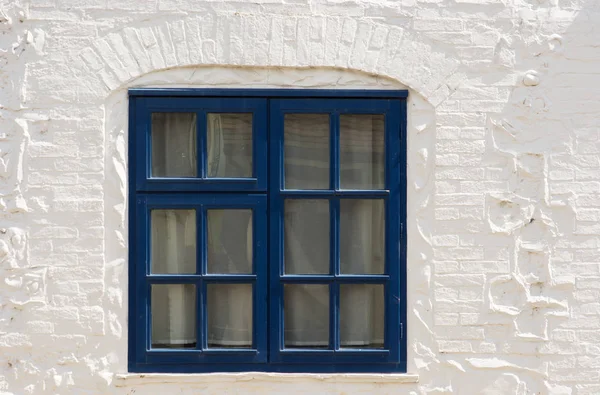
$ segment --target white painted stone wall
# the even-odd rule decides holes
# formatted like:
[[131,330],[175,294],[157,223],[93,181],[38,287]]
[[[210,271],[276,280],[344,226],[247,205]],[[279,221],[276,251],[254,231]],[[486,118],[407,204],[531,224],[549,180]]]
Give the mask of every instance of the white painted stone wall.
[[[0,0],[0,394],[195,394],[199,393],[432,394],[600,394],[600,11],[599,0],[264,0],[244,1],[158,0]],[[265,374],[166,376],[127,375],[127,88],[131,86],[409,88],[409,216],[408,375],[269,375]]]

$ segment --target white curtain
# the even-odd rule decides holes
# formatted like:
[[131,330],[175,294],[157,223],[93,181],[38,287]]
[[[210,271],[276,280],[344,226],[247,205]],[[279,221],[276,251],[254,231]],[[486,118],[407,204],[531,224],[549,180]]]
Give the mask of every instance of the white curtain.
[[[194,210],[153,210],[151,217],[151,272],[158,274],[174,274],[195,273],[196,259],[196,219]],[[152,177],[196,177],[196,116],[192,113],[153,113],[152,118]],[[196,343],[196,288],[192,285],[152,285],[151,297],[152,317],[152,343],[154,347],[194,347]]]
[[[194,210],[153,210],[151,217],[151,269],[154,274],[176,274],[195,273],[196,259],[196,219]],[[156,347],[194,347],[196,343],[196,288],[192,285],[162,285],[152,285],[152,344]]]
[[[152,272],[159,274],[177,274],[196,273],[196,218],[194,210],[154,210],[151,217],[152,227]],[[208,343],[210,347],[252,347],[252,289],[250,284],[210,284],[207,288]],[[169,113],[155,113],[152,118],[152,173],[154,177],[196,177],[197,157],[195,150],[196,122],[195,114]],[[208,210],[208,269],[210,273],[252,273],[252,210]],[[243,177],[251,175],[251,114],[207,114],[207,177]],[[196,291],[193,285],[154,285],[152,289],[152,342],[155,347],[194,347],[196,342]]]
[[[340,242],[341,272],[347,274],[383,273],[384,255],[384,206],[381,201],[366,199],[343,199],[340,206]],[[284,219],[286,272],[300,274],[328,273],[329,269],[329,211],[328,200],[286,201]],[[327,189],[329,185],[329,122],[327,116],[305,114],[285,118],[285,171],[287,188],[312,189]],[[353,115],[340,117],[340,184],[343,189],[383,189],[383,118],[378,116]],[[252,290],[249,284],[216,284],[209,286],[207,294],[208,339],[210,347],[252,347]],[[252,269],[252,214],[247,210],[208,210],[208,268],[210,273],[250,273]],[[207,137],[207,177],[247,177],[251,175],[251,116],[247,114],[209,114]],[[196,120],[194,114],[154,114],[152,136],[152,174],[156,177],[196,177]],[[327,285],[289,285],[284,291],[285,321],[285,342],[288,347],[322,348],[328,346],[329,318],[329,290]],[[152,216],[152,269],[154,273],[195,273],[196,248],[195,213],[184,210],[158,210]],[[188,285],[160,285],[152,287],[152,344],[161,347],[182,347],[196,345],[196,289]],[[342,347],[379,347],[383,346],[384,302],[382,285],[359,285],[341,285],[340,292],[340,334]]]
[[[329,184],[329,118],[320,114],[295,114],[286,116],[284,125],[285,165],[286,188],[311,189],[327,189]],[[340,205],[340,269],[343,274],[382,274],[384,270],[384,205],[381,200],[359,199],[342,199]],[[288,200],[285,204],[284,240],[286,272],[296,274],[329,273],[329,215],[328,200]],[[344,189],[383,189],[384,183],[383,116],[374,115],[341,115],[340,120],[340,186]],[[323,285],[287,285],[285,291],[284,307],[285,341],[287,347],[319,348],[328,346],[329,310],[329,289]],[[384,291],[382,285],[342,285],[340,289],[340,338],[342,347],[382,347],[384,329]]]

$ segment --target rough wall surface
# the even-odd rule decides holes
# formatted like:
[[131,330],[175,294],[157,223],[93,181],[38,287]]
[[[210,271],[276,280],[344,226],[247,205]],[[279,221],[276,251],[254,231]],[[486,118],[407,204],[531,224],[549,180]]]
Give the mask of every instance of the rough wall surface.
[[[209,1],[171,0],[1,0],[0,19],[0,394],[79,394],[242,393],[577,394],[600,394],[600,4],[599,0],[379,0],[366,1],[302,0]],[[127,157],[127,88],[131,86],[336,87],[409,88],[409,282],[408,371],[419,375],[419,383],[406,384],[392,378],[341,376],[208,376],[149,378],[121,376],[126,373],[127,317]]]

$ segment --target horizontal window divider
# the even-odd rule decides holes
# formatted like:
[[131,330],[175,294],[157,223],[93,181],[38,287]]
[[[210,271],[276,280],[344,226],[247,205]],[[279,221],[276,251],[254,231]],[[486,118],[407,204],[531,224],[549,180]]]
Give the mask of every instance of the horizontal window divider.
[[287,283],[330,283],[334,282],[349,283],[383,283],[389,280],[389,275],[317,275],[284,275],[280,277],[280,281]]
[[280,196],[288,198],[299,198],[322,197],[334,197],[336,192],[329,190],[321,190],[323,191],[315,190],[280,190]]
[[389,350],[383,349],[378,349],[356,348],[352,349],[348,348],[341,348],[337,350],[334,351],[338,354],[349,355],[363,355],[368,354],[387,355],[389,354]]
[[336,354],[345,357],[350,357],[354,355],[366,355],[364,354],[375,355],[381,357],[387,356],[389,354],[389,350],[381,349],[358,349],[360,348],[352,349],[343,349],[341,348],[337,350],[327,349],[312,349],[308,348],[304,349],[299,349],[285,348],[281,350],[281,354],[286,356],[314,354],[319,355],[332,355]]
[[319,191],[313,190],[281,190],[280,195],[285,198],[331,198],[335,197],[350,198],[364,198],[368,199],[385,198],[390,194],[389,190],[338,190],[334,191],[330,190]]
[[164,192],[175,193],[179,194],[188,192],[203,193],[211,194],[224,192],[231,193],[246,193],[259,192],[266,193],[266,185],[261,184],[261,182],[254,180],[247,181],[247,178],[243,181],[227,182],[217,182],[213,180],[207,182],[202,179],[194,179],[191,181],[175,181],[171,180],[159,181],[151,181],[145,180],[136,185],[136,194],[148,194]]
[[198,182],[207,183],[221,183],[226,182],[239,183],[241,182],[254,183],[258,181],[257,178],[231,178],[197,177],[187,177],[183,178],[169,177],[150,177],[146,180],[149,184],[172,183],[170,182],[185,183],[194,183]]
[[202,280],[209,282],[248,282],[256,280],[257,276],[253,274],[207,274],[202,276]]
[[344,197],[372,198],[382,197],[386,197],[390,194],[389,190],[339,190],[335,192],[335,196]]
[[324,355],[333,355],[335,352],[335,350],[329,349],[309,349],[311,348],[302,349],[284,348],[281,350],[281,354],[290,356],[297,355],[305,355],[309,354]]
[[380,282],[389,280],[390,276],[385,274],[341,274],[336,276],[336,280],[344,282]]
[[148,282],[156,284],[175,284],[182,283],[189,284],[196,283],[200,281],[213,282],[251,282],[256,281],[257,276],[253,274],[209,274],[205,275],[193,274],[162,275],[153,274],[146,276]]
[[198,349],[192,348],[186,349],[182,348],[178,349],[166,349],[152,348],[148,350],[148,356],[156,356],[161,355],[159,356],[180,355],[184,355],[199,354],[204,352]]
[[221,209],[251,209],[265,202],[266,196],[265,192],[259,193],[237,193],[233,192],[221,193],[209,193],[200,195],[188,193],[153,193],[138,193],[136,198],[146,200],[145,204],[147,209],[161,209],[165,208],[198,209],[202,207],[210,209],[212,208]]
[[357,348],[353,349],[347,348],[341,348],[337,350],[327,349],[312,349],[308,348],[304,349],[284,348],[281,350],[281,354],[290,355],[299,354],[297,355],[314,354],[329,355],[334,354],[349,355],[347,356],[354,355],[375,354],[381,356],[388,355],[390,350],[382,349],[363,349]]
[[202,276],[197,274],[166,274],[162,275],[154,274],[145,276],[147,281],[152,284],[193,284],[197,283],[202,280]]
[[137,194],[143,194],[158,193],[162,192],[177,193],[179,194],[188,192],[201,193],[209,193],[209,194],[226,192],[227,193],[237,193],[241,192],[246,193],[258,192],[265,193],[266,189],[262,187],[257,187],[257,183],[231,183],[227,185],[219,184],[215,186],[200,181],[196,183],[153,183],[137,188]]
[[204,178],[200,179],[204,182],[209,183],[222,183],[224,182],[239,183],[243,182],[254,183],[258,181],[257,178]]
[[[204,195],[208,194],[218,196],[234,195],[251,197],[256,196],[266,196],[266,190],[220,190],[200,191],[191,189],[174,191],[165,189],[165,190],[137,191],[136,194],[138,197],[143,196],[153,196],[172,195],[176,193],[179,196],[187,196],[185,197],[196,195],[200,192]],[[198,204],[201,205],[202,203]]]
[[201,351],[206,354],[221,354],[225,353],[230,354],[256,354],[258,351],[255,349],[247,349],[227,348],[206,348]]

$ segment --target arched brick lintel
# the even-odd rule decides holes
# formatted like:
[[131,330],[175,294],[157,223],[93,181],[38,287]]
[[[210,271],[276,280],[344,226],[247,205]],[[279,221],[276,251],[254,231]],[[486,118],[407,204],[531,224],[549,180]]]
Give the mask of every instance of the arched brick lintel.
[[82,50],[76,62],[90,74],[99,79],[109,93],[145,74],[162,69],[195,66],[308,67],[323,67],[354,70],[393,79],[407,86],[435,106],[443,102],[460,82],[459,62],[438,51],[411,32],[395,26],[348,18],[327,17],[285,18],[280,16],[230,15],[206,15],[166,21],[154,20],[138,27],[131,26],[98,38],[92,45]]

